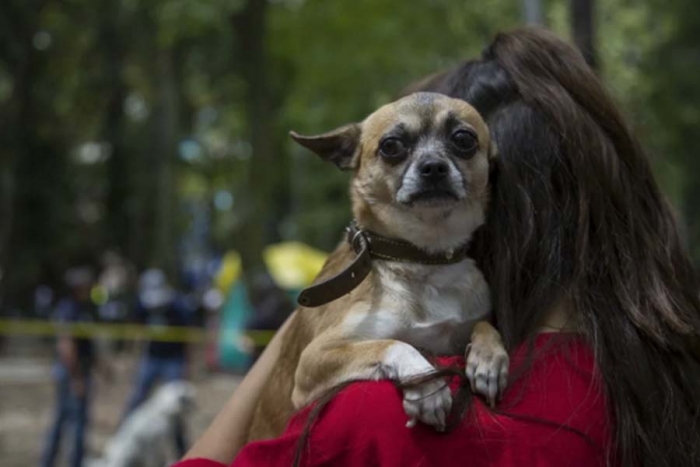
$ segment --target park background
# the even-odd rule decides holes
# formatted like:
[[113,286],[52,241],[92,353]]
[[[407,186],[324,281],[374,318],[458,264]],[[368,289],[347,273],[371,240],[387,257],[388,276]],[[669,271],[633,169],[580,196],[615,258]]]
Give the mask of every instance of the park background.
[[[621,106],[649,154],[663,189],[675,207],[696,264],[700,265],[700,2],[693,0],[493,0],[487,2],[442,0],[4,0],[0,1],[0,320],[25,321],[43,318],[37,310],[37,287],[53,291],[52,302],[61,297],[68,268],[87,263],[98,265],[106,252],[115,252],[137,272],[156,267],[166,272],[172,284],[197,296],[216,283],[226,252],[237,251],[246,285],[264,268],[265,246],[297,240],[324,252],[332,250],[348,220],[347,177],[290,142],[288,130],[314,134],[362,118],[417,79],[478,55],[498,31],[540,23],[578,44]],[[12,466],[36,464],[53,401],[49,369],[53,350],[51,336],[9,332],[7,326],[0,337],[0,456]],[[118,381],[98,389],[90,446],[94,456],[115,427],[140,345],[135,342],[116,358]],[[207,423],[235,386],[238,378],[204,363],[200,358],[192,374],[206,403],[194,417],[193,437]],[[231,290],[219,286],[223,302]],[[204,341],[198,355],[207,354]]]

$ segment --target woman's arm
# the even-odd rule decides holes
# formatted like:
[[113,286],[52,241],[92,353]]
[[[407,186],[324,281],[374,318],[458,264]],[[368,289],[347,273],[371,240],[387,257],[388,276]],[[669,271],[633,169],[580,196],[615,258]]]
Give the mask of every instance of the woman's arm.
[[231,463],[246,442],[248,432],[260,394],[276,363],[280,352],[282,337],[289,325],[294,315],[293,313],[280,328],[253,366],[236,389],[224,407],[201,437],[194,444],[182,459],[205,458],[217,461],[227,465]]

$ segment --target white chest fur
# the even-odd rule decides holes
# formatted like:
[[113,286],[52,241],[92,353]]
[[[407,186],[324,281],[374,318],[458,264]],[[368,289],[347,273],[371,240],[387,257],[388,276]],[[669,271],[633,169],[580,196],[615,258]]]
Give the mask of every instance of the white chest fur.
[[379,261],[375,262],[375,293],[352,309],[343,324],[346,334],[365,339],[397,339],[437,354],[449,354],[463,352],[475,323],[488,317],[490,310],[489,290],[483,276],[471,259],[450,265],[422,265]]

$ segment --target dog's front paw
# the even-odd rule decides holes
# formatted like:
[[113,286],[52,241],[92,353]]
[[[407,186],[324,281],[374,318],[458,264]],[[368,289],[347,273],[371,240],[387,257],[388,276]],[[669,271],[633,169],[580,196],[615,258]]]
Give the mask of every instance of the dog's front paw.
[[403,406],[408,418],[407,427],[413,427],[418,420],[432,426],[439,430],[444,430],[452,403],[451,393],[444,379],[438,378],[413,385],[412,381],[426,377],[435,372],[435,368],[414,348],[408,344],[401,342],[397,342],[386,350],[382,366],[386,377],[396,380],[405,385],[404,390]]
[[451,410],[452,400],[451,392],[444,380],[438,379],[421,384],[413,388],[408,389],[404,389],[403,407],[409,418],[406,427],[415,427],[416,421],[420,421],[434,427],[439,431],[444,431],[446,426],[447,419]]
[[496,400],[501,397],[507,385],[509,365],[509,357],[499,339],[495,340],[486,339],[473,342],[467,347],[466,368],[466,374],[471,386],[472,392],[483,395],[491,407],[495,407]]

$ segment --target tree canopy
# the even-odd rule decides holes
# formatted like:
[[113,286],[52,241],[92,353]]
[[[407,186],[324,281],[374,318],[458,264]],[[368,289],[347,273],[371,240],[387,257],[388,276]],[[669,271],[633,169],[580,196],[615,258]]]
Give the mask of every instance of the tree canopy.
[[[497,32],[522,25],[521,4],[503,0],[485,3],[438,0],[266,0],[4,0],[0,6],[0,287],[7,303],[20,303],[38,281],[56,281],[64,267],[108,249],[120,250],[139,267],[158,266],[174,273],[187,261],[232,248],[241,251],[245,265],[257,269],[262,245],[281,239],[299,239],[326,250],[332,248],[348,218],[347,177],[291,143],[288,130],[314,134],[362,118],[415,80],[478,54]],[[594,18],[599,70],[652,154],[661,182],[685,223],[694,256],[700,260],[700,187],[697,130],[700,119],[700,7],[696,0],[645,1],[612,0],[599,3]],[[569,1],[551,0],[543,3],[546,25],[571,38]]]

